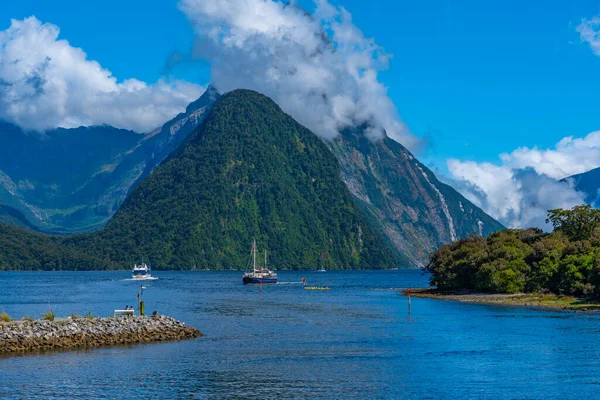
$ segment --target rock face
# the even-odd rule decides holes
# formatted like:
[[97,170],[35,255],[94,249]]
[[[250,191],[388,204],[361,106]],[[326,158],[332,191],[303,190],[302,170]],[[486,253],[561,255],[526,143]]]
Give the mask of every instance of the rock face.
[[137,316],[135,317],[103,318],[88,319],[84,318],[55,320],[17,321],[6,323],[0,323],[0,353],[15,353],[44,350],[85,348],[112,345],[132,344],[173,340],[180,340],[198,337],[202,335],[198,330],[187,326],[182,322],[166,316],[151,317]]
[[361,207],[378,231],[383,232],[388,242],[398,252],[405,267],[424,266],[427,262],[429,253],[443,245],[468,236],[472,233],[486,236],[504,227],[449,186],[439,181],[432,171],[422,164],[405,148],[399,143],[387,137],[374,141],[367,139],[361,129],[347,129],[333,141],[328,143],[341,165],[343,179]]

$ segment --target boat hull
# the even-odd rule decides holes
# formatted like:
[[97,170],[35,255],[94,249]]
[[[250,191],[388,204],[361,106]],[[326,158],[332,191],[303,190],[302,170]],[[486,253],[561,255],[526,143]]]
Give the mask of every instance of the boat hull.
[[278,280],[277,278],[261,278],[243,277],[243,282],[245,285],[254,284],[276,284]]

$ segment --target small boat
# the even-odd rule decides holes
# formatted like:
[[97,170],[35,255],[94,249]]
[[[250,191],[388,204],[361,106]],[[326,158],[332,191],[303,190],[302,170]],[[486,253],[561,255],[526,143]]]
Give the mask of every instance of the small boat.
[[243,276],[243,284],[276,284],[278,281],[277,274],[267,268],[267,254],[265,250],[265,263],[263,267],[258,267],[256,263],[256,255],[257,251],[256,246],[256,241],[253,242],[252,250],[253,268],[252,272],[246,272]]
[[310,286],[306,286],[305,285],[304,290],[324,291],[329,290],[331,289],[328,287],[324,287]]
[[138,279],[140,280],[152,278],[148,265],[142,262],[143,263],[139,265],[135,264],[133,268],[132,275],[133,279]]
[[322,268],[316,271],[318,272],[326,272],[326,269],[323,267],[320,267]]

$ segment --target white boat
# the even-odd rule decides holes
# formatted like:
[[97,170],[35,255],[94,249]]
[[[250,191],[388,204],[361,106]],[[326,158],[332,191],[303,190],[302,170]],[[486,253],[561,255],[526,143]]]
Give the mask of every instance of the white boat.
[[150,273],[150,270],[147,264],[143,263],[139,265],[138,264],[134,264],[132,275],[133,279],[148,279],[152,277]]
[[323,267],[320,267],[322,268],[316,271],[318,272],[326,272],[326,269]]
[[253,242],[252,250],[253,268],[252,272],[246,272],[243,276],[243,284],[276,284],[278,281],[277,274],[267,268],[267,261],[266,250],[265,253],[265,265],[262,267],[257,266],[256,259],[256,241]]

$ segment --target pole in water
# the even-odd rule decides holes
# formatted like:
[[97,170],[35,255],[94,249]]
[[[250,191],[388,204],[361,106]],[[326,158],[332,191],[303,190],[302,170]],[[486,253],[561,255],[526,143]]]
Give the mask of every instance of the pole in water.
[[409,289],[407,290],[408,300],[408,313],[410,316],[411,312],[411,291],[412,293],[411,289]]
[[262,280],[258,281],[260,282],[260,293],[262,296],[262,290],[263,284]]

